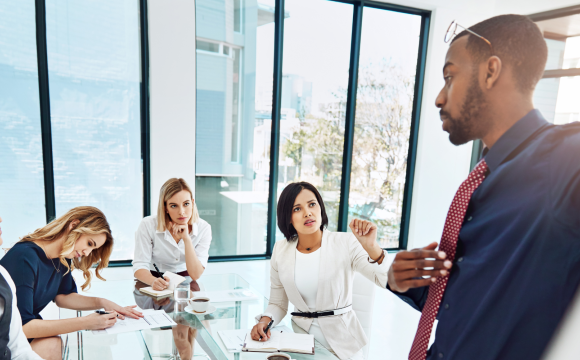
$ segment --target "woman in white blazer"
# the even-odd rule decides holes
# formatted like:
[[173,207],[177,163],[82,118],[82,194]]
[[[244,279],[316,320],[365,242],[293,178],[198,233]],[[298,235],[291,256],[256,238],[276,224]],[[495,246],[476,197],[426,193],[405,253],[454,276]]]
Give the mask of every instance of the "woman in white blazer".
[[274,327],[286,316],[289,301],[295,306],[292,319],[299,328],[295,328],[295,332],[307,332],[341,359],[363,359],[362,348],[367,344],[368,340],[352,308],[352,290],[355,271],[359,272],[382,288],[386,288],[388,267],[385,258],[388,254],[376,243],[377,227],[369,222],[356,219],[349,225],[353,233],[342,233],[332,232],[326,229],[328,222],[323,201],[317,189],[306,181],[288,185],[280,196],[277,211],[279,228],[286,237],[286,241],[278,241],[275,245],[271,260],[271,290],[269,304],[265,312],[257,316],[258,323],[252,330],[252,339],[266,341],[271,333],[264,334],[264,328],[272,319]]
[[[134,276],[142,282],[151,285],[154,290],[165,290],[168,285],[168,279],[161,276],[163,272],[170,271],[183,276],[190,276],[194,281],[200,278],[207,265],[211,240],[211,226],[199,217],[195,204],[192,191],[184,179],[178,178],[171,178],[161,187],[157,215],[145,217],[136,232],[134,259],[132,263]],[[194,286],[193,290],[200,290]]]

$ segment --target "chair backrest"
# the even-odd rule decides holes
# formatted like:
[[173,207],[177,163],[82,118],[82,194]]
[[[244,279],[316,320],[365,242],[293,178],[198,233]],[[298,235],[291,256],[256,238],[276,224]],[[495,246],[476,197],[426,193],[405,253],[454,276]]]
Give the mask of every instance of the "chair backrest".
[[367,359],[370,345],[371,333],[375,295],[375,291],[376,285],[359,273],[357,272],[354,277],[352,300],[353,309],[367,336],[369,343],[363,348],[364,358]]

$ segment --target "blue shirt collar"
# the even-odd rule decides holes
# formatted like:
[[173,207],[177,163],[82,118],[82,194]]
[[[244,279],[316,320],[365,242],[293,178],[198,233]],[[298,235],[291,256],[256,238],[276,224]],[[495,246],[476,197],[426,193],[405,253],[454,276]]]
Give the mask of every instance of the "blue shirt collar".
[[495,171],[508,156],[519,146],[538,130],[542,127],[548,125],[548,123],[537,109],[534,109],[527,114],[517,122],[500,137],[493,147],[484,152],[484,157],[489,169],[491,172]]

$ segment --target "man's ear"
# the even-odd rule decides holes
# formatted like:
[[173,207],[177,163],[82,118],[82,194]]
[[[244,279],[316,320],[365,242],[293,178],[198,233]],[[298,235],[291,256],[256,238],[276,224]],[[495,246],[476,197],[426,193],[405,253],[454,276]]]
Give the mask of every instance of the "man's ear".
[[491,89],[497,82],[499,78],[502,71],[502,62],[500,58],[496,56],[491,56],[486,63],[486,71],[485,86],[487,90]]
[[72,231],[80,222],[80,220],[76,219],[72,221],[69,225],[69,231]]

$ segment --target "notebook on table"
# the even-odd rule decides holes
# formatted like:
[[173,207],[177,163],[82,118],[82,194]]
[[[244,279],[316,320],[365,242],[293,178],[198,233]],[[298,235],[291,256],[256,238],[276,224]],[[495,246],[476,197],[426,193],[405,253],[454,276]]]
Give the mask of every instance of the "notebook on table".
[[143,292],[143,293],[157,297],[164,297],[172,295],[176,286],[183,282],[185,278],[177,274],[170,272],[166,272],[162,275],[169,278],[169,284],[167,289],[159,291],[155,290],[150,286],[148,287],[140,288],[139,291]]
[[241,351],[250,352],[290,352],[314,355],[314,336],[309,334],[298,334],[290,332],[272,332],[270,339],[264,342],[260,341],[256,341],[251,338],[251,333],[248,332],[244,341],[244,345]]

